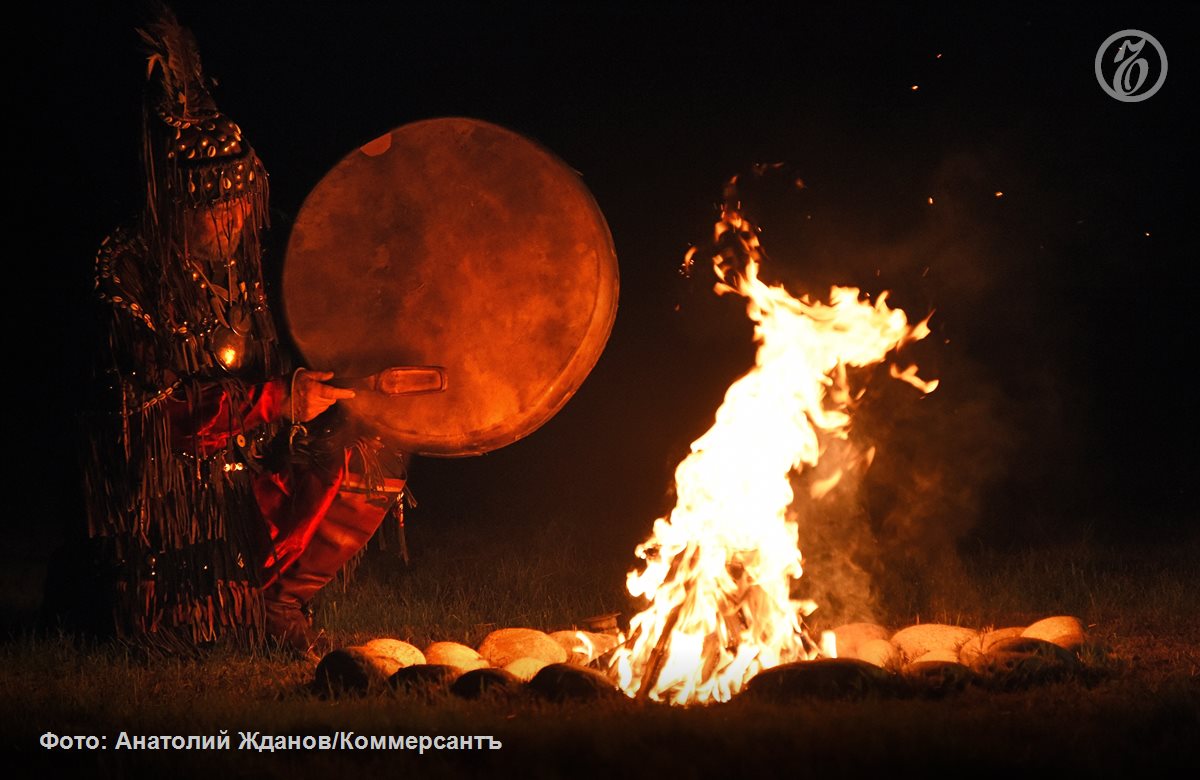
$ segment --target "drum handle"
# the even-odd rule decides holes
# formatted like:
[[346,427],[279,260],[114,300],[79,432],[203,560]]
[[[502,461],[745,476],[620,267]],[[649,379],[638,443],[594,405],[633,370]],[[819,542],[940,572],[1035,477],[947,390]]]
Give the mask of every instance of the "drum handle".
[[340,387],[348,387],[357,390],[368,390],[391,396],[435,393],[445,391],[447,384],[445,369],[440,366],[392,366],[369,376],[355,377],[336,377],[332,383]]

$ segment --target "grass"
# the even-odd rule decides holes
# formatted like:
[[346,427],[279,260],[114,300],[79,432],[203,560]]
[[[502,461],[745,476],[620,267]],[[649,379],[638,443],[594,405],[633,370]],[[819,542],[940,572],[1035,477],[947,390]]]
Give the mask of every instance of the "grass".
[[[969,689],[945,698],[890,698],[777,705],[738,698],[726,705],[679,710],[630,700],[597,705],[548,703],[528,698],[475,702],[385,692],[326,700],[307,690],[312,669],[302,662],[217,648],[201,659],[140,661],[114,645],[89,644],[61,634],[22,632],[0,645],[0,697],[5,742],[55,764],[82,763],[91,775],[120,777],[151,773],[261,778],[335,774],[349,767],[393,776],[411,771],[426,777],[503,773],[525,777],[644,776],[678,778],[758,774],[962,771],[977,776],[1033,766],[1103,776],[1200,766],[1200,587],[1196,576],[1199,545],[1193,542],[1125,549],[1096,542],[1018,552],[974,551],[960,561],[970,586],[941,589],[882,618],[894,628],[917,619],[979,626],[1021,624],[1046,615],[1070,613],[1085,619],[1096,642],[1084,677],[1012,693]],[[587,535],[564,523],[528,535],[468,526],[411,531],[415,559],[408,569],[383,553],[371,554],[346,592],[329,587],[318,605],[318,620],[345,644],[387,634],[422,645],[438,639],[476,644],[495,626],[564,628],[591,614],[632,610],[622,585],[629,556],[599,548]],[[330,734],[340,730],[360,734],[495,735],[505,746],[497,751],[412,753],[407,751],[253,753],[237,750],[240,730],[274,734]],[[234,750],[221,753],[190,751],[132,752],[111,750],[118,734],[213,734],[229,729]],[[107,735],[110,750],[84,754],[41,751],[36,737],[45,732]]]
[[605,557],[593,555],[579,529],[550,523],[529,536],[511,535],[496,529],[460,529],[426,539],[419,532],[412,543],[419,556],[409,569],[382,553],[369,559],[343,594],[336,585],[326,590],[316,607],[316,620],[337,635],[361,640],[382,635],[401,637],[421,647],[436,640],[458,641],[475,646],[493,629],[509,626],[565,628],[588,616],[627,609],[629,602],[624,590],[624,572]]

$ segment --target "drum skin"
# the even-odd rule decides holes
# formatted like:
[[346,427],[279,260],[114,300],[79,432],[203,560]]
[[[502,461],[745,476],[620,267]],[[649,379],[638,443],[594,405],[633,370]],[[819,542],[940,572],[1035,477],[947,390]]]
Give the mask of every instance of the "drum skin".
[[344,377],[365,376],[395,365],[443,366],[448,387],[439,393],[398,397],[365,390],[341,403],[354,421],[392,446],[420,454],[451,457],[485,453],[527,436],[551,418],[577,390],[603,351],[615,318],[619,283],[616,256],[605,219],[577,173],[541,146],[511,131],[473,118],[440,118],[404,125],[350,153],[321,180],[304,202],[289,240],[283,275],[285,314],[292,335],[308,366]]

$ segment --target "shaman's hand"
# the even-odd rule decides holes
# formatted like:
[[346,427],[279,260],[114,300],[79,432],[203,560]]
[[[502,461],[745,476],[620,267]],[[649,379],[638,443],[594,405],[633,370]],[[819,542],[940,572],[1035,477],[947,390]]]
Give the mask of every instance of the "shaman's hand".
[[335,375],[331,372],[298,369],[291,383],[293,392],[283,399],[282,409],[284,418],[294,423],[308,422],[322,413],[339,400],[353,398],[356,393],[351,389],[338,388],[325,383]]

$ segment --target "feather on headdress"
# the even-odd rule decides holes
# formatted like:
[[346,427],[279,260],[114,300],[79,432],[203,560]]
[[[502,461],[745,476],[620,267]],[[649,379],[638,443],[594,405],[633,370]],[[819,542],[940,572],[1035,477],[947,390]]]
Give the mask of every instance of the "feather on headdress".
[[266,195],[266,172],[236,123],[217,108],[202,68],[198,47],[192,33],[181,25],[169,9],[159,3],[155,18],[137,31],[147,58],[148,89],[144,121],[144,157],[150,196],[151,217],[156,220],[164,200],[194,207],[247,196]]
[[158,74],[157,84],[163,93],[157,97],[159,108],[181,119],[192,120],[209,117],[217,112],[203,73],[198,47],[191,32],[179,24],[172,11],[164,6],[159,9],[157,18],[136,31],[143,43],[147,61],[146,79],[151,80]]

